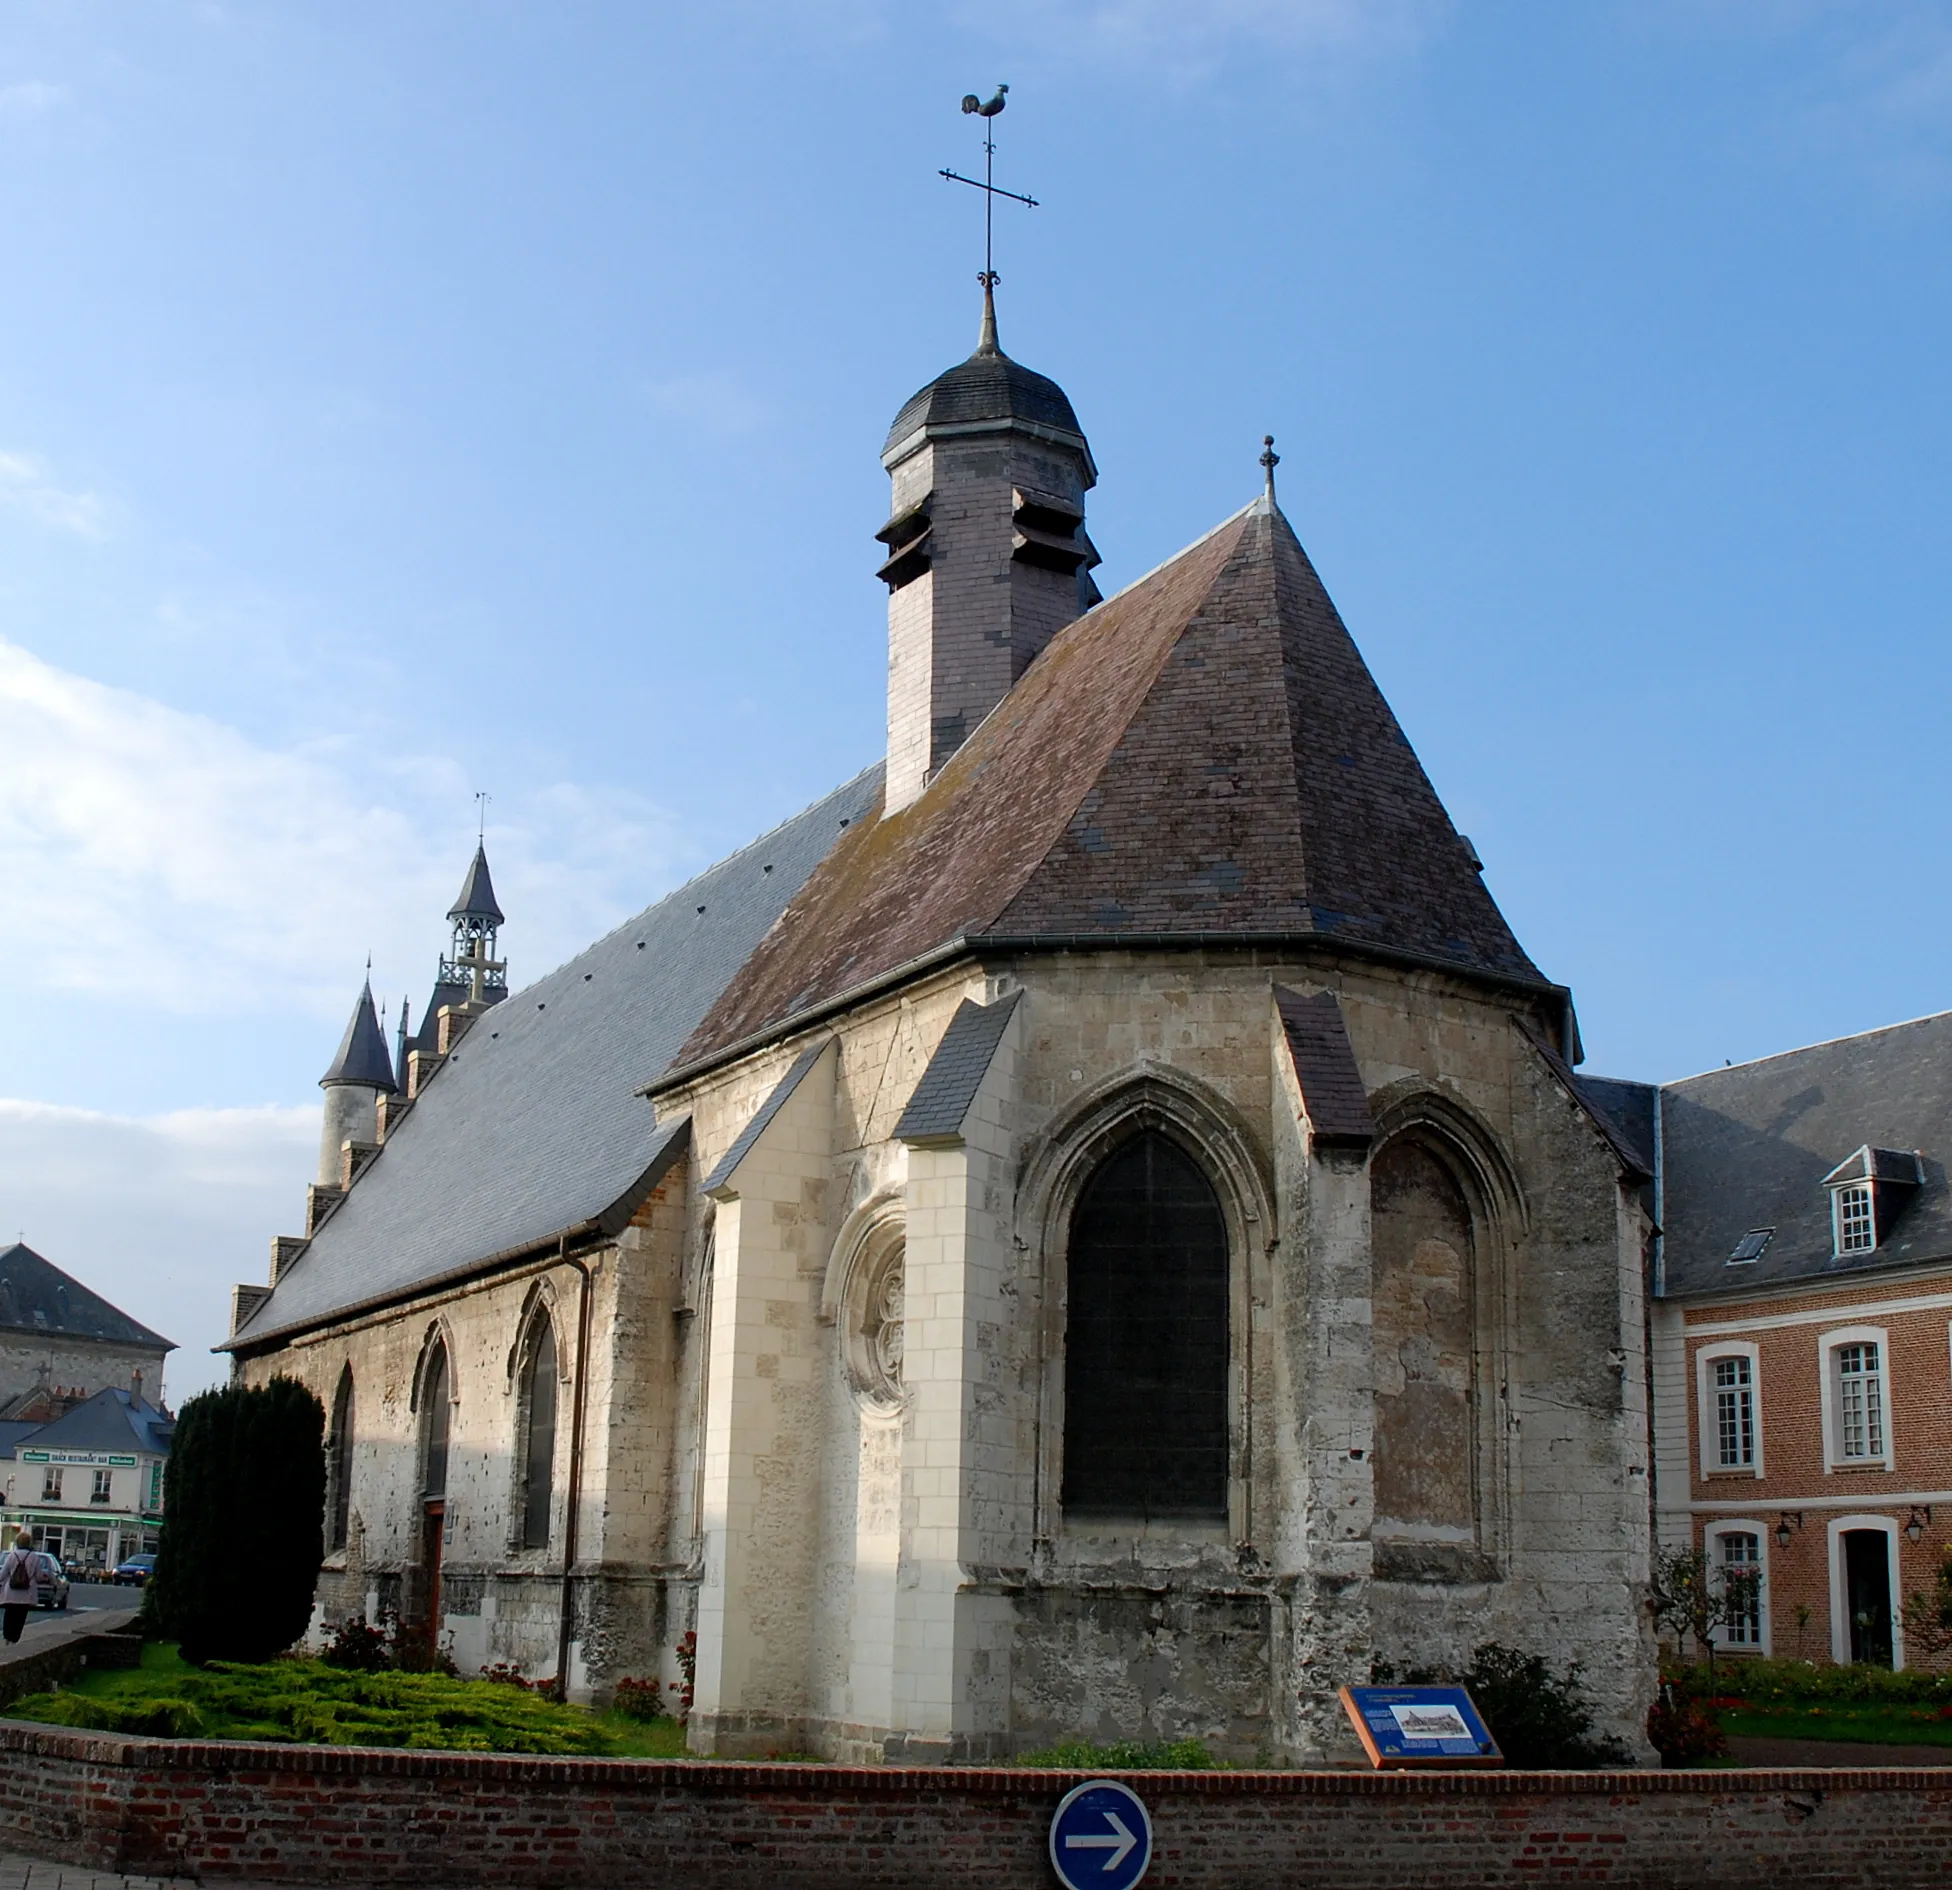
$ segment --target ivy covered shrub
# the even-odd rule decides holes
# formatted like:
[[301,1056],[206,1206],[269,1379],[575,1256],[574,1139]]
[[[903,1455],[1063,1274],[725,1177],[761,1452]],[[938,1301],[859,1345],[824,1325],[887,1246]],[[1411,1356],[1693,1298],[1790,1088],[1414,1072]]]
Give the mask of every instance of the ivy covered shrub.
[[258,1663],[291,1647],[309,1627],[323,1551],[324,1411],[318,1399],[303,1385],[281,1376],[260,1387],[229,1385],[200,1394],[185,1404],[172,1441],[168,1508],[155,1571],[145,1590],[143,1626],[152,1635],[180,1641],[183,1657],[197,1665],[214,1659]]

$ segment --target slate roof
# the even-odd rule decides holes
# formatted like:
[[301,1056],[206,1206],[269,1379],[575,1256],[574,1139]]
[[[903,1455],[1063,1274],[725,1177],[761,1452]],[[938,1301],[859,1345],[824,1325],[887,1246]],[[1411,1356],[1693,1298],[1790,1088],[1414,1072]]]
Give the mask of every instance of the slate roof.
[[884,446],[884,457],[923,427],[969,428],[985,423],[1019,420],[1069,436],[1084,447],[1084,437],[1068,397],[1057,383],[1011,359],[996,345],[993,302],[986,291],[984,317],[978,349],[971,357],[942,373],[912,396],[897,413]]
[[888,818],[861,823],[842,839],[678,1054],[680,1066],[706,1060],[956,941],[1068,940],[1081,945],[1311,935],[1550,989],[1511,933],[1286,520],[1261,499],[1171,561],[1062,631],[915,802]]
[[505,920],[495,898],[484,847],[479,843],[460,893],[447,915],[451,922],[467,917],[484,919],[499,927]]
[[[1952,1193],[1945,1164],[1952,1155],[1952,1011],[1687,1079],[1661,1089],[1663,1264],[1667,1296],[1748,1290],[1791,1279],[1835,1279],[1952,1257]],[[1875,1251],[1834,1258],[1826,1175],[1864,1145],[1922,1153],[1924,1177]],[[1764,1227],[1776,1232],[1758,1262],[1730,1267],[1727,1258],[1745,1232]]]
[[11,1458],[19,1445],[44,1426],[37,1420],[0,1420],[0,1459]]
[[685,1126],[657,1127],[652,1107],[635,1092],[664,1066],[845,827],[870,815],[881,793],[878,764],[757,842],[728,858],[478,1020],[355,1185],[228,1348],[247,1346],[357,1304],[398,1294],[591,1221],[631,1197]]
[[830,1046],[832,1038],[823,1038],[802,1051],[746,1125],[700,1184],[701,1193],[710,1193],[725,1184],[793,1093]]
[[137,1322],[26,1245],[18,1242],[0,1252],[0,1329],[103,1341],[166,1352],[175,1349],[174,1343]]
[[51,1422],[34,1428],[31,1438],[15,1440],[15,1450],[25,1443],[36,1449],[125,1452],[135,1450],[167,1455],[175,1422],[161,1410],[126,1389],[111,1387],[98,1393]]
[[1327,1147],[1367,1148],[1375,1138],[1375,1122],[1337,1000],[1331,991],[1306,995],[1278,985],[1275,990],[1276,1005],[1307,1112],[1314,1141]]
[[383,1032],[376,1014],[369,980],[355,1005],[335,1059],[320,1080],[320,1086],[340,1083],[367,1086],[392,1094],[397,1087]]
[[965,998],[959,1005],[894,1130],[895,1138],[912,1143],[946,1142],[957,1138],[1022,993],[1012,992],[987,1006]]

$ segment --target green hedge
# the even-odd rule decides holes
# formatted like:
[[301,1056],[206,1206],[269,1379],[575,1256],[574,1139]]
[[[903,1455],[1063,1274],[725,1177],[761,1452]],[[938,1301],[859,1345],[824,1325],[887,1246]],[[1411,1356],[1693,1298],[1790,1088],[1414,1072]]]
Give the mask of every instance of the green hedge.
[[1706,1666],[1696,1663],[1668,1667],[1665,1674],[1693,1698],[1739,1699],[1760,1706],[1899,1703],[1952,1705],[1952,1675],[1918,1670],[1895,1672],[1878,1666],[1817,1664],[1787,1659],[1760,1659],[1724,1656],[1717,1661],[1711,1686]]

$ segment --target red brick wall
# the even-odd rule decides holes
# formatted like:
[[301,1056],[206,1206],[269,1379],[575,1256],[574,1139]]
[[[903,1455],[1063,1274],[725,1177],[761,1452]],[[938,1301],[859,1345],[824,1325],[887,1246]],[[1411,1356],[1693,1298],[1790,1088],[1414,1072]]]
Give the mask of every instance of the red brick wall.
[[[1888,1515],[1903,1529],[1913,1506],[1889,1500],[1900,1493],[1952,1489],[1952,1308],[1869,1312],[1907,1298],[1907,1285],[1887,1280],[1847,1288],[1690,1307],[1685,1316],[1691,1493],[1694,1501],[1715,1504],[1720,1515],[1756,1517],[1765,1527],[1775,1654],[1828,1660],[1831,1641],[1827,1523],[1846,1497],[1853,1512]],[[1827,1332],[1861,1323],[1887,1331],[1885,1367],[1886,1422],[1892,1447],[1891,1469],[1826,1470],[1822,1420],[1822,1344]],[[1758,1346],[1760,1436],[1765,1475],[1701,1472],[1701,1427],[1704,1420],[1696,1363],[1698,1352],[1739,1340]],[[1899,1594],[1929,1587],[1952,1538],[1952,1504],[1939,1504],[1916,1547],[1899,1535]],[[1823,1321],[1704,1337],[1700,1327],[1812,1312],[1823,1313]],[[1773,1527],[1783,1512],[1802,1512],[1802,1524],[1784,1549],[1773,1540]],[[1952,1281],[1940,1274],[1909,1286],[1918,1295],[1944,1295]],[[1798,1630],[1798,1603],[1810,1611],[1807,1626]],[[1697,1536],[1716,1516],[1696,1515]]]
[[[956,1885],[1038,1890],[1052,1882],[1044,1846],[1052,1808],[1080,1775],[998,1770],[855,1770],[810,1766],[550,1760],[145,1741],[0,1723],[0,1842],[104,1868],[225,1882],[446,1886],[764,1885],[769,1890]],[[1158,1846],[1147,1890],[1234,1890],[1256,1883],[1296,1890],[1422,1890],[1433,1884],[1623,1885],[1643,1890],[1776,1890],[1792,1871],[1798,1890],[1941,1885],[1952,1868],[1952,1771],[1600,1774],[1126,1774],[1152,1813]]]

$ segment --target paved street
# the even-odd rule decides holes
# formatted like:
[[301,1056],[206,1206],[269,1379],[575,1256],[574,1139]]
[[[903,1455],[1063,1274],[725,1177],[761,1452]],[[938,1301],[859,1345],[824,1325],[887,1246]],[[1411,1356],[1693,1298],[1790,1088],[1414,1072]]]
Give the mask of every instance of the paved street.
[[163,1879],[103,1873],[8,1853],[0,1853],[0,1890],[196,1890],[191,1880]]
[[[39,1639],[46,1639],[67,1633],[93,1613],[104,1610],[126,1611],[140,1606],[142,1593],[139,1588],[77,1583],[71,1589],[70,1606],[67,1611],[31,1610],[23,1632],[22,1647],[30,1647]],[[0,1879],[0,1890],[9,1890],[9,1880]]]

